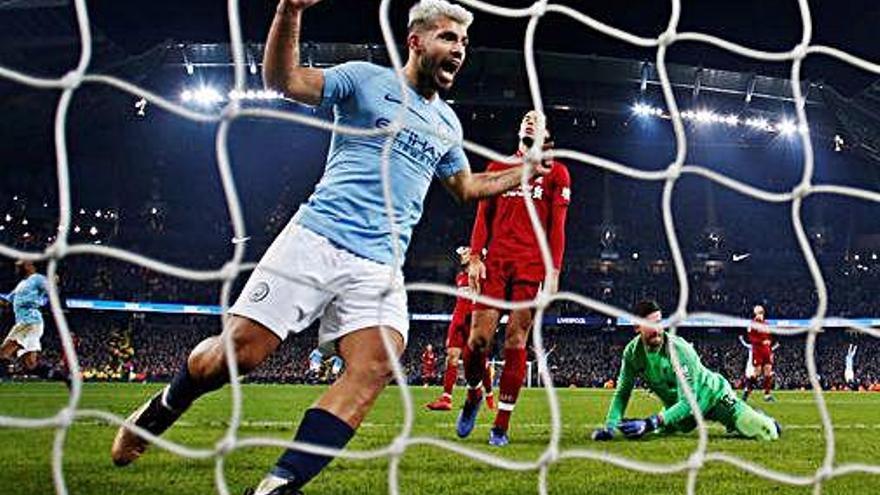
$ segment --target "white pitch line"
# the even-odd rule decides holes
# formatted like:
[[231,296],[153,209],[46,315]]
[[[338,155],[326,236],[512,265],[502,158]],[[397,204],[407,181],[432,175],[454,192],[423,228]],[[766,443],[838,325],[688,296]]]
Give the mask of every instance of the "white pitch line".
[[[299,423],[293,420],[286,421],[258,420],[254,421],[242,420],[240,426],[248,428],[288,428],[292,429]],[[226,421],[179,421],[174,424],[176,428],[216,427],[220,429],[229,425]],[[853,423],[855,424],[838,424],[834,425],[835,430],[880,430],[880,424]],[[823,425],[816,423],[814,424],[782,424],[783,430],[820,430]],[[378,429],[382,428],[395,429],[400,427],[400,423],[383,423],[365,422],[361,424],[361,428],[373,428]],[[513,427],[519,429],[549,429],[551,425],[547,423],[514,423]],[[77,426],[108,426],[109,423],[98,420],[89,419],[76,421]],[[452,422],[441,422],[418,426],[425,426],[452,430],[456,424]],[[572,424],[563,425],[563,429],[580,429],[598,426],[590,424]],[[709,422],[708,429],[724,430],[723,426]],[[477,428],[487,428],[491,425],[487,424],[483,425],[478,425]]]

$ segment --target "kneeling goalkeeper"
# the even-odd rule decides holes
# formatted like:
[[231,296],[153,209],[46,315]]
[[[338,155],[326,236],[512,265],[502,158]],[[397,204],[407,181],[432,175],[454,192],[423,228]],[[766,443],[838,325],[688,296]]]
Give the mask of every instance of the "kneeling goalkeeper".
[[[592,439],[599,441],[612,440],[617,429],[627,438],[636,439],[653,432],[668,433],[692,431],[697,425],[690,406],[678,381],[670,356],[668,344],[670,340],[677,353],[681,367],[705,419],[717,421],[725,426],[729,432],[748,438],[771,441],[779,438],[781,428],[774,419],[756,410],[737,397],[728,381],[721,375],[705,367],[691,344],[680,337],[666,334],[661,327],[639,325],[636,329],[639,335],[629,342],[623,352],[621,368],[614,396],[606,417],[605,426],[593,432]],[[642,383],[661,400],[665,407],[662,411],[645,419],[622,419],[637,377],[642,379]],[[654,301],[646,300],[638,303],[634,309],[636,315],[653,322],[660,322],[662,318],[661,307]]]

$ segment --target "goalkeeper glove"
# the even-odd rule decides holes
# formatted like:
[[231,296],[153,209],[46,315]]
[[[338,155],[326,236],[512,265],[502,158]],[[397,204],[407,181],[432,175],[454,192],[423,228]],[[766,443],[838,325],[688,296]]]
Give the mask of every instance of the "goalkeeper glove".
[[597,441],[609,441],[613,439],[614,435],[614,428],[602,427],[604,428],[599,428],[593,431],[592,436],[592,440]]
[[638,419],[622,421],[619,427],[622,433],[629,439],[636,439],[640,438],[646,434],[656,430],[661,426],[661,420],[658,414],[642,420]]

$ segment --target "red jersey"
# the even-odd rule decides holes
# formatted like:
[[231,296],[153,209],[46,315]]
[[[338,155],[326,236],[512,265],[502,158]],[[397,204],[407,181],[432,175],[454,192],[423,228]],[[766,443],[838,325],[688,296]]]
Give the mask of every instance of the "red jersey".
[[472,297],[472,292],[469,286],[469,278],[466,271],[460,271],[456,277],[456,286],[458,294],[450,325],[459,325],[463,324],[474,308],[474,303]]
[[446,344],[447,348],[462,348],[466,345],[470,332],[470,316],[474,309],[474,303],[472,297],[472,293],[468,283],[468,275],[464,270],[456,275],[456,284],[459,296],[456,299],[456,303],[447,332],[447,339]]
[[423,377],[431,377],[435,376],[436,372],[436,354],[432,351],[423,351],[421,356],[422,374]]
[[748,337],[753,349],[760,347],[769,347],[772,343],[772,337],[771,333],[757,327],[758,322],[753,320],[754,324],[749,327],[748,332]]
[[[488,248],[488,257],[499,259],[529,262],[540,262],[541,258],[536,234],[532,227],[526,207],[524,194],[530,194],[534,202],[538,217],[548,238],[553,264],[556,269],[561,268],[565,242],[564,226],[571,193],[571,179],[566,166],[554,160],[550,172],[543,176],[534,176],[529,183],[528,189],[525,193],[519,186],[498,196],[481,200],[479,203],[470,245],[472,253],[481,253],[484,248]],[[498,162],[490,162],[486,171],[495,171],[517,166]]]

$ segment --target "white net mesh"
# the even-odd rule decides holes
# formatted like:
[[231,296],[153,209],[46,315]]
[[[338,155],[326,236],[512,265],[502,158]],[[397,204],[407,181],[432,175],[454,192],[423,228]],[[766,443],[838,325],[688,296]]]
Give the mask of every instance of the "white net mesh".
[[[216,492],[229,494],[224,474],[224,458],[235,449],[258,446],[289,448],[352,459],[389,458],[388,492],[399,494],[399,464],[406,449],[414,445],[432,445],[504,470],[539,471],[538,493],[546,494],[548,467],[563,459],[590,459],[645,473],[658,474],[687,472],[687,494],[695,493],[697,475],[706,462],[726,462],[757,476],[792,485],[812,486],[818,494],[827,479],[857,472],[880,474],[880,465],[850,464],[835,465],[835,433],[817,376],[814,349],[826,315],[828,296],[825,284],[801,221],[801,205],[807,196],[831,193],[880,203],[879,193],[844,186],[812,184],[814,160],[801,85],[801,66],[806,56],[823,54],[879,75],[880,66],[831,47],[811,45],[812,23],[807,0],[798,0],[803,29],[800,43],[786,52],[757,51],[707,34],[677,31],[681,8],[681,0],[674,0],[666,31],[654,38],[639,37],[601,22],[571,8],[539,1],[528,8],[513,9],[475,0],[459,0],[463,4],[491,15],[529,19],[524,42],[524,54],[533,108],[543,109],[534,56],[534,35],[542,16],[551,13],[569,17],[589,28],[636,46],[656,49],[656,66],[676,140],[676,159],[663,170],[649,172],[573,150],[555,150],[556,157],[593,166],[637,180],[663,182],[662,217],[680,289],[678,303],[668,322],[671,333],[687,316],[712,318],[729,325],[745,326],[750,322],[733,316],[714,314],[687,314],[688,281],[670,204],[676,183],[682,174],[695,174],[761,201],[791,204],[792,225],[817,290],[818,305],[809,327],[775,332],[790,334],[806,333],[806,364],[825,436],[825,455],[820,467],[809,477],[772,470],[728,454],[708,451],[707,430],[692,392],[685,381],[684,390],[698,422],[699,441],[688,461],[674,464],[647,463],[595,450],[559,448],[562,427],[556,391],[551,385],[545,388],[550,407],[551,431],[546,449],[529,463],[512,461],[437,438],[413,436],[413,402],[399,364],[394,370],[405,412],[399,434],[391,444],[373,451],[340,451],[268,438],[239,438],[237,434],[241,419],[241,389],[230,345],[225,346],[231,379],[232,408],[227,433],[213,449],[194,449],[156,437],[135,426],[126,425],[164,450],[187,458],[214,458]],[[66,435],[72,423],[81,418],[98,418],[121,426],[125,420],[108,412],[79,408],[82,390],[78,363],[54,278],[59,261],[69,254],[90,254],[111,257],[173,276],[198,281],[222,281],[221,306],[227,308],[234,279],[249,266],[243,264],[245,228],[228,154],[227,139],[231,122],[242,117],[288,120],[339,133],[389,136],[382,163],[388,218],[392,218],[388,177],[388,155],[393,137],[401,129],[402,115],[386,129],[360,129],[339,127],[309,116],[264,109],[242,109],[238,100],[231,100],[220,113],[201,113],[176,104],[122,79],[89,73],[92,44],[86,0],[74,0],[82,50],[77,67],[58,79],[34,77],[10,68],[0,67],[0,77],[31,87],[61,90],[54,123],[60,214],[57,239],[44,252],[27,252],[0,244],[0,256],[47,261],[51,308],[74,381],[67,406],[51,417],[33,419],[1,416],[0,427],[56,429],[52,458],[53,481],[56,494],[68,493],[62,468]],[[71,212],[66,132],[67,114],[73,94],[85,83],[108,85],[143,98],[169,112],[194,121],[219,123],[216,138],[217,163],[235,236],[233,255],[220,269],[200,271],[174,266],[124,250],[97,245],[68,245]],[[669,46],[680,41],[702,42],[744,56],[768,62],[791,62],[791,82],[803,151],[803,169],[800,183],[789,192],[778,193],[750,186],[697,165],[687,165],[685,130],[666,70],[665,57]],[[554,301],[569,300],[610,316],[625,316],[644,322],[623,310],[567,291],[556,294],[542,292],[533,302],[513,304],[484,298],[478,300],[507,309],[530,307],[537,309],[533,337],[539,373],[544,384],[552,384],[542,343],[543,311]],[[236,90],[244,90],[246,61],[240,27],[238,1],[228,0],[228,12]],[[394,67],[400,71],[402,65],[389,22],[390,0],[382,0],[380,7],[380,25]],[[545,265],[551,267],[550,254],[530,196],[525,195],[532,226],[536,229]],[[456,296],[455,288],[437,284],[409,284],[406,290]],[[503,155],[465,140],[465,149],[491,160],[504,160]],[[853,329],[880,338],[880,331],[852,324]],[[679,380],[684,379],[675,352],[671,353]],[[391,230],[396,239],[397,229],[391,221]]]

